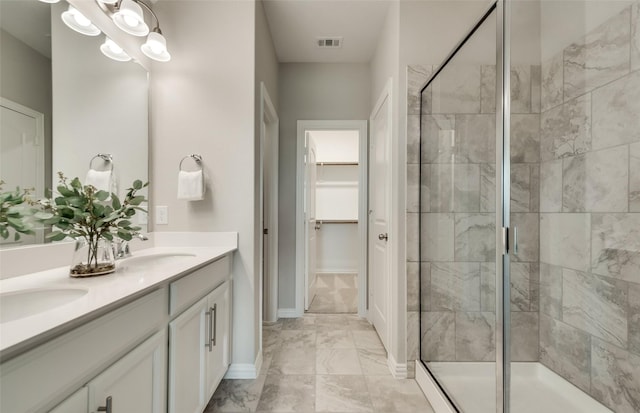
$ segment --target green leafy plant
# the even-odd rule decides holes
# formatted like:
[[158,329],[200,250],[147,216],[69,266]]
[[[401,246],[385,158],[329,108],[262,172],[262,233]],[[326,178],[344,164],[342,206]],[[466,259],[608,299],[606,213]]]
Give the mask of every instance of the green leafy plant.
[[138,211],[146,213],[140,204],[146,201],[145,197],[136,193],[149,184],[138,180],[134,181],[122,201],[115,194],[104,191],[98,191],[92,185],[83,185],[77,177],[69,180],[59,172],[59,184],[57,188],[58,195],[54,199],[50,193],[48,198],[39,201],[42,211],[35,213],[35,218],[41,223],[52,226],[53,231],[46,237],[54,241],[58,241],[68,237],[76,239],[81,238],[87,242],[88,246],[87,266],[91,267],[95,270],[98,266],[98,243],[102,238],[111,241],[116,237],[128,241],[142,229],[132,224],[131,219]]
[[12,231],[14,234],[14,241],[19,241],[22,234],[34,234],[33,225],[28,219],[34,209],[30,207],[32,201],[30,195],[33,189],[23,189],[17,188],[12,191],[2,192],[2,186],[6,183],[0,179],[0,237],[3,239],[8,239]]

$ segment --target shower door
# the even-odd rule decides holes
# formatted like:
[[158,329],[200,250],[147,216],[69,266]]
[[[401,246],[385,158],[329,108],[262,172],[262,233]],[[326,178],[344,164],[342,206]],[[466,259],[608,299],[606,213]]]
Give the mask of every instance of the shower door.
[[501,317],[496,317],[497,298],[496,267],[501,280],[501,252],[496,247],[498,230],[502,225],[501,211],[496,197],[499,193],[496,177],[500,170],[502,155],[496,151],[498,131],[496,125],[502,126],[502,113],[497,110],[496,81],[499,71],[496,66],[498,10],[493,6],[471,34],[435,72],[421,93],[420,174],[421,178],[420,215],[421,328],[420,358],[456,407],[463,412],[496,413],[496,400],[501,398],[502,362],[501,347],[498,342],[502,337],[500,326]]

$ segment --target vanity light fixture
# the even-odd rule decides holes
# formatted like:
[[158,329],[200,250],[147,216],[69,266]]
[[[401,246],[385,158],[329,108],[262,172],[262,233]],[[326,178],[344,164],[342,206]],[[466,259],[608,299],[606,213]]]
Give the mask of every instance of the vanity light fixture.
[[39,0],[40,2],[53,4],[56,3],[57,3],[61,0]]
[[[171,56],[167,49],[166,40],[162,33],[157,15],[154,12],[149,5],[142,0],[95,0],[102,5],[103,11],[110,15],[116,26],[125,32],[137,36],[147,36],[146,42],[141,45],[141,50],[148,58],[161,62],[166,62],[170,60]],[[155,25],[151,31],[144,19],[143,8],[149,12],[155,21]]]
[[121,0],[117,7],[117,11],[113,14],[112,19],[116,26],[127,33],[136,36],[146,36],[149,32],[149,28],[144,20],[142,7],[139,5],[144,3],[133,0]]
[[61,17],[63,21],[68,27],[77,32],[85,35],[92,36],[98,36],[102,31],[90,21],[92,20],[89,19],[76,9],[73,6],[69,5],[68,10],[62,13]]
[[108,37],[105,37],[105,41],[100,47],[101,52],[106,56],[114,60],[122,62],[126,62],[131,60],[131,57],[118,45],[113,40]]

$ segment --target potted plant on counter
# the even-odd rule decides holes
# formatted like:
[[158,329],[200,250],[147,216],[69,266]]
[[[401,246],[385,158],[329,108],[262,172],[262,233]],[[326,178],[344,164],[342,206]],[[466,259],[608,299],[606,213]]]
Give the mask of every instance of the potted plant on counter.
[[143,195],[138,195],[138,191],[149,185],[139,180],[134,181],[122,201],[115,194],[97,190],[92,185],[83,185],[78,178],[68,180],[62,173],[58,173],[59,177],[58,194],[55,198],[51,197],[39,201],[42,210],[36,213],[35,217],[39,222],[53,226],[53,231],[46,237],[54,242],[69,237],[76,240],[76,247],[70,273],[71,277],[83,277],[108,274],[115,271],[115,261],[111,241],[116,237],[128,241],[141,230],[130,221],[137,211],[147,213],[140,205],[147,200]]

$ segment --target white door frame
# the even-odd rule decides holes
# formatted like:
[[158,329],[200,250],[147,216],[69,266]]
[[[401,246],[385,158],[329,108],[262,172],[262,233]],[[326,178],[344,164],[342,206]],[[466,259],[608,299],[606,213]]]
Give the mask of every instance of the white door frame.
[[34,118],[36,125],[36,141],[38,149],[37,154],[37,167],[42,169],[41,173],[37,173],[36,177],[37,181],[37,187],[34,196],[38,198],[44,197],[45,173],[44,169],[45,165],[44,152],[45,145],[44,126],[44,114],[5,98],[0,97],[0,106],[4,107],[29,117]]
[[[36,166],[38,169],[36,175],[36,187],[33,196],[36,198],[43,198],[45,194],[45,142],[44,119],[44,114],[5,98],[0,97],[0,106],[32,118],[35,120],[36,128],[35,137],[37,150],[36,155],[37,159]],[[38,226],[34,231],[35,242],[38,244],[44,242],[44,226]],[[15,188],[5,188],[5,190],[13,189]]]
[[368,232],[368,129],[367,120],[298,120],[297,125],[297,150],[296,189],[296,264],[295,289],[296,293],[294,317],[300,317],[304,315],[305,244],[304,240],[305,234],[304,199],[305,167],[304,163],[305,149],[305,130],[359,130],[359,177],[358,234],[360,255],[358,273],[358,316],[367,317],[367,302],[368,288],[367,284],[368,250],[367,236]]
[[[260,90],[260,200],[259,219],[261,223],[259,230],[260,281],[265,283],[260,286],[263,303],[260,303],[262,314],[262,320],[269,323],[277,321],[278,305],[278,204],[279,118],[265,86],[261,81]],[[264,228],[263,223],[265,211],[264,198],[265,176],[264,178],[265,158],[271,167],[268,186],[270,192],[269,203],[266,207],[267,215],[268,235],[263,233]],[[269,270],[268,279],[264,279],[263,262],[266,257]],[[268,248],[267,257],[263,256],[265,235],[268,241]],[[271,139],[266,143],[267,135]]]

